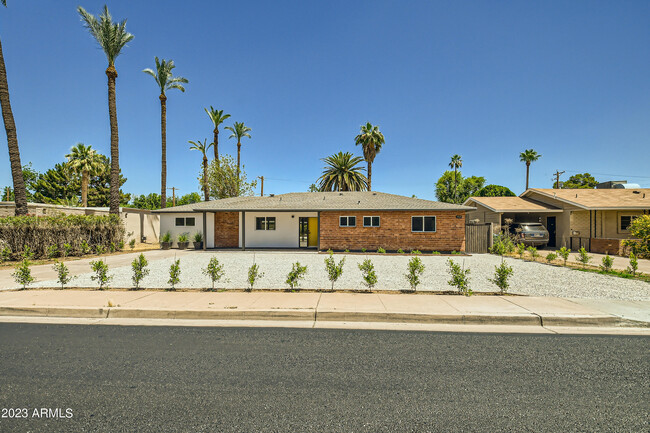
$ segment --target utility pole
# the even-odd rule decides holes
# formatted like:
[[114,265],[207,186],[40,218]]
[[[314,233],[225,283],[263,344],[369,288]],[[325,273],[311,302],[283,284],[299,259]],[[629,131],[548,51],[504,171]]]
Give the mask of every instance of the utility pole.
[[554,176],[556,177],[556,189],[560,189],[559,182],[560,175],[564,174],[565,172],[566,171],[561,171],[561,173],[558,169],[555,174],[554,172]]
[[175,207],[176,206],[175,201],[175,191],[179,189],[180,188],[172,187],[171,188],[167,188],[167,189],[171,189],[172,190],[173,202],[173,207]]
[[264,196],[264,176],[258,176],[259,179],[261,179],[261,194],[259,195]]

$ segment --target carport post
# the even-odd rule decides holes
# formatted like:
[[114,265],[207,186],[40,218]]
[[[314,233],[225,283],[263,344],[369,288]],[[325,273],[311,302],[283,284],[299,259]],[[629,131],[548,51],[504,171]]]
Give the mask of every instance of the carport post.
[[243,210],[242,215],[242,225],[241,229],[242,237],[242,250],[245,251],[245,213]]
[[205,212],[202,213],[203,217],[203,242],[202,249],[205,250],[206,250],[207,240],[207,220],[206,222],[207,217],[207,213]]

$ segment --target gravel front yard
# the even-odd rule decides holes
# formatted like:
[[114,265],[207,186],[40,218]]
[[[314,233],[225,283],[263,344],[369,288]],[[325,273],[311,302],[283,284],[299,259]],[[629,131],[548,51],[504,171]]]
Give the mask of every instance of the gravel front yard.
[[[211,257],[216,257],[224,266],[228,281],[217,284],[219,288],[238,289],[247,288],[247,272],[254,260],[264,274],[256,288],[273,289],[286,289],[285,279],[293,263],[297,261],[308,267],[306,278],[300,283],[300,288],[315,289],[326,289],[330,287],[324,264],[327,255],[313,252],[248,252],[236,251],[202,252],[184,251],[177,254],[181,261],[181,281],[177,288],[200,289],[210,287],[210,281],[202,272]],[[650,283],[579,271],[566,268],[508,258],[506,262],[514,268],[510,293],[525,295],[601,299],[650,300]],[[357,264],[369,257],[374,264],[379,279],[376,290],[401,290],[410,288],[404,276],[409,256],[345,255],[346,262],[342,276],[336,284],[335,289],[365,289]],[[494,268],[502,259],[497,256],[480,254],[471,256],[454,256],[450,258],[471,269],[470,278],[470,288],[476,292],[494,292],[498,290],[488,279],[493,276]],[[446,261],[449,257],[422,255],[422,260],[426,267],[419,291],[439,291],[450,290]],[[141,284],[141,288],[167,288],[172,258],[149,262],[150,273]],[[110,269],[110,275],[114,276],[110,288],[131,288],[131,266]],[[79,275],[70,285],[76,287],[97,287],[97,283],[91,280],[91,273]],[[55,280],[36,282],[33,287],[57,287]],[[340,260],[344,255],[336,254],[335,259]]]

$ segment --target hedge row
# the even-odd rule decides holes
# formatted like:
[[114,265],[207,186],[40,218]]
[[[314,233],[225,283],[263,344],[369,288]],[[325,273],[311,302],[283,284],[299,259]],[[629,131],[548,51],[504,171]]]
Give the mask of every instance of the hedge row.
[[[68,251],[67,255],[82,255],[84,251],[83,245],[87,244],[91,248],[95,249],[99,246],[109,250],[111,245],[116,246],[123,240],[125,229],[118,215],[59,215],[55,216],[32,216],[8,217],[0,218],[0,250],[8,248],[14,259],[18,259],[27,246],[36,258],[48,257],[48,248],[50,252],[55,247],[60,252]],[[70,246],[65,248],[66,243]]]

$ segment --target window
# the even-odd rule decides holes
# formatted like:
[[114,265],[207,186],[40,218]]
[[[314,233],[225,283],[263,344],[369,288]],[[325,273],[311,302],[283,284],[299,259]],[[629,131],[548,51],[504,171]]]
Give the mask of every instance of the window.
[[274,217],[256,217],[256,230],[275,230],[276,228],[276,218]]
[[436,232],[436,216],[412,216],[412,232]]
[[364,227],[379,227],[380,225],[380,217],[378,216],[364,216],[363,219],[363,223]]
[[184,226],[185,224],[185,218],[176,218],[175,223],[176,226]]
[[356,227],[356,217],[354,216],[340,216],[340,218],[339,223],[340,227]]
[[194,227],[195,225],[195,219],[194,217],[190,217],[186,218],[178,217],[179,218],[175,218],[175,225],[178,226],[189,226]]
[[620,224],[619,225],[620,231],[625,232],[629,231],[629,227],[634,219],[638,217],[635,215],[621,215],[619,216],[620,220]]

